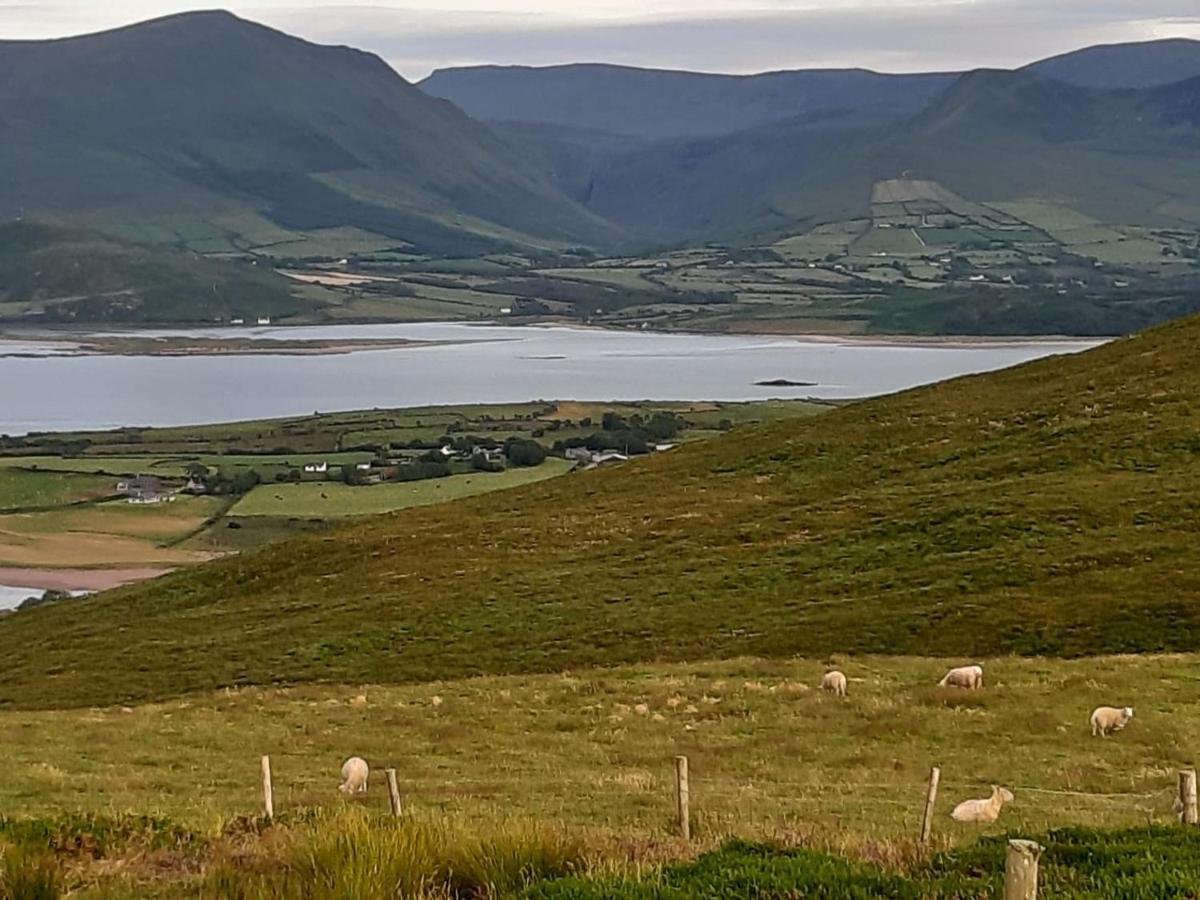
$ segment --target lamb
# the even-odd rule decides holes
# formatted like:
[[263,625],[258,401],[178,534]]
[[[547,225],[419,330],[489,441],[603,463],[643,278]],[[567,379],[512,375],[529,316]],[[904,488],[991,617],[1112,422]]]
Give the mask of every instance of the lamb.
[[1092,713],[1090,719],[1093,737],[1097,735],[1105,737],[1112,733],[1123,730],[1134,715],[1134,711],[1132,707],[1117,708],[1104,706],[1099,706]]
[[841,671],[835,670],[831,670],[824,675],[821,681],[820,686],[823,691],[831,692],[840,697],[847,697],[847,678]]
[[341,769],[342,782],[339,786],[339,791],[349,795],[353,795],[367,792],[369,769],[368,764],[362,758],[355,756],[346,760]]
[[983,822],[988,823],[996,821],[1004,804],[1013,801],[1014,797],[1010,791],[992,784],[992,795],[987,799],[967,800],[957,805],[951,813],[952,818],[961,822]]
[[952,668],[939,682],[939,687],[960,687],[973,690],[984,687],[982,666],[977,665]]

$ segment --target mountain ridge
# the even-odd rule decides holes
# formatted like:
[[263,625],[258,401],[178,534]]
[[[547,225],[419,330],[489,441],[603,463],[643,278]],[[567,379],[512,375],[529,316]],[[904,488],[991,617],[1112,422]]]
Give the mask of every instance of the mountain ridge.
[[[180,212],[210,223],[213,232],[239,230],[229,222],[251,215],[257,232],[352,227],[417,246],[519,245],[524,240],[604,242],[619,234],[556,191],[543,174],[498,136],[448,103],[431,98],[402,79],[380,57],[347,47],[322,47],[222,12],[183,13],[112,31],[49,42],[0,42],[0,118],[7,140],[0,147],[0,163],[16,176],[7,180],[3,213],[71,217],[84,210],[83,224],[136,228],[139,218],[168,219]],[[257,235],[240,234],[251,245]]]

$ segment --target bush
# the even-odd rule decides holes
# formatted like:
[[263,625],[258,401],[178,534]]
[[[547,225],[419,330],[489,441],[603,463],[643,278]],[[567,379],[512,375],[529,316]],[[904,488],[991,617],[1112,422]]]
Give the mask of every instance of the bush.
[[255,900],[259,898],[331,900],[391,900],[395,898],[480,898],[512,896],[541,881],[581,872],[585,861],[581,844],[561,832],[518,823],[480,830],[477,825],[460,825],[446,821],[380,818],[355,808],[314,823],[312,829],[291,847],[281,866],[273,870],[253,872],[230,862],[210,872],[200,893],[203,897]]
[[519,467],[534,467],[540,465],[546,458],[546,451],[542,445],[536,441],[512,438],[505,445],[505,453],[510,464]]
[[529,900],[719,900],[735,897],[752,897],[761,900],[789,900],[793,898],[895,898],[901,900],[923,896],[914,884],[876,868],[819,852],[802,849],[785,850],[777,847],[734,841],[717,851],[703,855],[694,861],[667,867],[656,877],[647,880],[570,878],[531,887],[523,896]]

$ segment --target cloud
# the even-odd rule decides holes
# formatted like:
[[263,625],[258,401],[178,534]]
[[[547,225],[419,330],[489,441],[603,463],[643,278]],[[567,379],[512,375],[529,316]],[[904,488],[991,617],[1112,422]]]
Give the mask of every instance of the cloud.
[[[1200,4],[1195,0],[587,0],[408,0],[248,0],[244,4],[231,0],[232,11],[318,42],[348,44],[376,52],[411,79],[443,66],[485,63],[545,65],[583,60],[710,71],[751,72],[782,68],[863,66],[887,71],[956,70],[986,66],[1010,67],[1087,45],[1174,36],[1200,37]],[[48,0],[5,4],[0,0],[0,35],[42,37],[93,30],[210,4],[173,0]]]
[[433,15],[403,9],[371,7],[274,11],[270,18],[295,30],[374,50],[411,78],[437,67],[481,63],[545,65],[577,61],[593,61],[722,72],[754,72],[780,68],[861,66],[890,71],[956,70],[986,66],[1011,67],[1087,45],[1173,36],[1200,37],[1200,9],[1195,0],[1142,0],[1135,6],[1126,0],[996,0],[800,3],[779,0],[751,10],[730,2],[699,15],[664,11],[651,2],[642,14],[586,20],[560,13],[531,16],[509,12],[476,14],[463,11]]

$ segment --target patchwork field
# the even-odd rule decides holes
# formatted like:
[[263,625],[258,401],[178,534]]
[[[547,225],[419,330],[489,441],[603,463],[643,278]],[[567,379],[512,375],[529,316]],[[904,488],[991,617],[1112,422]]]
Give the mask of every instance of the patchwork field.
[[54,473],[25,471],[0,467],[0,511],[45,508],[92,500],[111,495],[114,487],[111,479],[85,475],[71,475],[65,476]]
[[333,518],[374,515],[419,506],[435,504],[532,483],[563,474],[571,469],[573,464],[561,459],[550,458],[535,468],[510,469],[503,472],[460,475],[409,483],[397,483],[369,486],[351,486],[335,483],[314,483],[263,485],[255,488],[236,503],[227,513],[231,518],[256,516]]
[[225,504],[215,498],[179,497],[174,502],[147,506],[117,501],[38,512],[0,515],[0,565],[57,568],[175,565],[203,560],[210,556],[176,549],[172,545],[205,526],[208,520],[221,512]]
[[[175,567],[249,549],[322,528],[332,522],[456,500],[533,483],[566,473],[572,466],[556,455],[537,466],[487,473],[460,461],[455,472],[418,480],[349,485],[344,471],[365,464],[382,479],[399,465],[454,440],[472,439],[500,444],[512,438],[537,442],[548,451],[567,440],[583,441],[601,431],[606,413],[636,422],[667,414],[676,419],[680,442],[709,438],[739,425],[815,414],[829,407],[809,402],[767,401],[759,403],[528,403],[349,412],[278,420],[108,432],[47,434],[4,439],[0,447],[0,566],[78,570],[82,568]],[[146,505],[111,500],[119,482],[137,474],[157,477],[169,502]],[[177,493],[190,475],[212,479],[211,492],[198,497]]]

